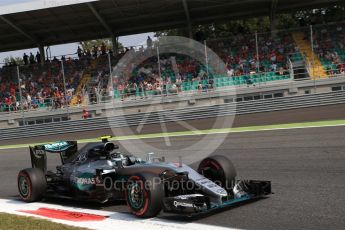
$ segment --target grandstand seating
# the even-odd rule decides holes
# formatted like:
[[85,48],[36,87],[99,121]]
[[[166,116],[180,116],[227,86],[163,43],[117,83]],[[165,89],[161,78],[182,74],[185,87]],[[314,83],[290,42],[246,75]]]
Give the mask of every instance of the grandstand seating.
[[[23,107],[28,110],[32,108],[44,108],[53,106],[54,101],[60,105],[57,106],[63,106],[65,97],[62,93],[64,90],[64,86],[60,63],[58,62],[51,63],[47,63],[43,66],[39,65],[22,66],[19,68],[20,74],[21,84],[23,99]],[[16,103],[20,101],[17,77],[17,67],[3,67],[0,76],[0,81],[3,86],[0,100],[3,102],[9,95],[16,96],[16,100],[12,100],[12,105],[2,103],[2,111],[17,110],[20,106]],[[81,63],[71,60],[65,62],[65,71],[66,87],[68,94],[65,99],[69,100],[74,90],[80,82],[81,72],[83,68],[79,65]],[[8,82],[6,88],[6,83],[4,86],[4,82]],[[10,88],[12,92],[9,91]],[[31,101],[27,101],[31,99]]]
[[[304,61],[304,56],[310,61],[313,55],[307,32],[280,32],[274,38],[269,34],[262,34],[258,35],[259,57],[257,55],[255,35],[241,35],[228,39],[219,39],[207,41],[207,45],[225,62],[226,69],[212,69],[212,63],[207,66],[190,57],[176,53],[164,54],[160,56],[161,75],[159,75],[157,57],[152,57],[142,61],[139,65],[133,68],[128,76],[121,80],[114,82],[114,98],[121,99],[131,94],[137,96],[175,93],[183,91],[204,90],[233,86],[246,86],[291,79],[290,72],[289,59],[293,62]],[[64,63],[67,89],[71,92],[69,101],[72,106],[80,104],[80,96],[84,89],[97,88],[103,96],[107,94],[109,70],[108,56],[101,56],[96,59],[83,58],[79,60],[68,59]],[[23,97],[31,96],[38,108],[52,107],[56,91],[60,94],[64,91],[60,62],[51,62],[42,66],[37,64],[28,66],[20,67],[20,76],[22,80]],[[345,32],[341,29],[338,33],[330,32],[337,30],[339,26],[337,24],[334,28],[322,27],[316,28],[314,32],[315,44],[314,64],[309,72],[312,78],[320,77],[324,78],[334,73],[344,72],[345,51],[343,42],[345,37]],[[18,110],[19,93],[16,68],[12,67],[3,67],[0,71],[0,83],[1,87],[0,100],[0,111]],[[113,66],[119,60],[117,56],[113,61]],[[144,49],[136,52],[146,52]]]
[[345,24],[343,23],[336,24],[317,27],[314,34],[315,44],[318,56],[320,60],[327,75],[332,75],[337,74],[344,73],[345,51],[344,43],[345,33]]
[[16,106],[16,102],[19,98],[19,96],[17,92],[18,87],[18,83],[17,78],[13,79],[14,74],[16,73],[16,69],[12,68],[3,68],[1,69],[0,70],[0,89],[1,87],[0,94],[0,112],[5,111],[7,111],[11,109],[14,110]]
[[[218,88],[230,86],[253,85],[271,81],[291,79],[288,71],[280,71],[252,74],[237,74],[237,76],[229,76],[225,70],[218,72],[212,70],[212,66],[207,67],[190,57],[184,55],[173,53],[168,54],[164,54],[160,56],[161,76],[161,80],[160,78],[158,69],[157,58],[153,57],[149,58],[144,61],[132,71],[131,75],[126,77],[129,84],[125,85],[122,81],[116,85],[114,94],[117,99],[121,98],[130,94],[141,97],[144,92],[149,95],[153,95],[162,93],[177,92],[177,88],[181,91],[203,90],[216,87]],[[147,87],[147,89],[141,89],[139,85],[144,82],[147,82],[154,87]],[[207,69],[208,67],[209,75],[207,75]],[[181,82],[177,81],[181,78]],[[278,66],[281,67],[283,63]],[[146,87],[142,85],[141,88]]]

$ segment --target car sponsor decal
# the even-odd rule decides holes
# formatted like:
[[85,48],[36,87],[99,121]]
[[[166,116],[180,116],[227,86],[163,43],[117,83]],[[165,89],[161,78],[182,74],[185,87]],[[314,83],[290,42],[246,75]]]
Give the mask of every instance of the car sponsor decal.
[[175,207],[188,207],[193,208],[194,206],[194,204],[190,203],[182,202],[178,201],[174,201],[173,204]]
[[58,142],[50,144],[45,144],[44,146],[45,150],[50,151],[64,151],[70,147],[70,146],[67,142],[63,141],[62,142]]
[[33,150],[33,155],[34,153],[35,158],[40,159],[43,157],[44,157],[45,153],[45,150],[38,149],[34,149],[36,150]]
[[97,181],[94,174],[90,173],[83,173],[77,176],[71,176],[71,182],[73,187],[77,189],[82,191],[86,191],[90,190],[94,188],[97,182]]

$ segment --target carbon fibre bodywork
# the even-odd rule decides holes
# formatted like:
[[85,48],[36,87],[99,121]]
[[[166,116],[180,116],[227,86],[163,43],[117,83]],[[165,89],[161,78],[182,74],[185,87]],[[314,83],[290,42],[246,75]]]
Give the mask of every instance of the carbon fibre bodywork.
[[[164,158],[157,159],[150,157],[145,161],[130,155],[125,155],[117,151],[117,146],[103,139],[103,143],[91,143],[78,150],[77,143],[69,141],[31,147],[30,150],[32,168],[38,168],[42,170],[46,176],[47,184],[46,197],[55,197],[102,202],[101,203],[113,200],[126,200],[126,186],[128,179],[134,175],[143,174],[151,174],[156,176],[157,180],[157,186],[164,186],[164,195],[162,198],[163,211],[168,212],[191,215],[207,212],[237,203],[271,194],[271,183],[268,181],[241,181],[233,180],[228,186],[221,186],[215,181],[210,180],[203,175],[182,162],[178,163],[165,162]],[[47,171],[47,153],[60,154],[61,158],[61,165],[57,166],[55,172]],[[178,186],[172,186],[175,181]]]

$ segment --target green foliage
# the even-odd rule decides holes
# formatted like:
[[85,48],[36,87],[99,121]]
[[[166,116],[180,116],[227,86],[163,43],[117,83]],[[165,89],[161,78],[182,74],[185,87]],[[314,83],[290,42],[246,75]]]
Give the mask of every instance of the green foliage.
[[19,230],[17,229],[26,230],[48,230],[46,229],[53,230],[83,230],[82,228],[78,228],[64,225],[51,222],[47,220],[45,220],[29,217],[23,217],[15,215],[12,215],[0,213],[0,229],[13,230]]
[[[299,23],[296,19],[295,15],[291,14],[280,14],[278,15],[277,16],[277,20],[276,29],[280,30],[284,30],[298,27]],[[270,24],[269,20],[267,23]]]
[[104,43],[106,45],[107,49],[112,49],[112,43],[110,39],[98,39],[94,40],[84,41],[80,42],[80,44],[81,48],[85,51],[88,50],[92,51],[94,46],[99,47]]
[[[269,18],[267,17],[263,17],[261,18],[253,18],[245,20],[235,20],[227,22],[219,23],[215,23],[202,25],[198,25],[193,27],[193,34],[197,33],[198,31],[202,31],[205,37],[209,38],[230,37],[234,35],[239,33],[252,34],[257,31],[268,32],[270,27]],[[167,36],[187,36],[188,34],[186,29],[182,28],[183,29],[175,29],[160,31],[155,33],[155,37],[160,37],[164,35]]]
[[3,63],[6,65],[14,65],[12,66],[19,65],[23,65],[24,63],[23,58],[19,57],[16,57],[11,56],[4,58]]
[[[99,47],[104,43],[106,45],[107,49],[108,50],[112,50],[113,45],[111,39],[97,39],[95,40],[84,41],[80,42],[80,44],[81,48],[85,51],[89,50],[92,51],[94,46]],[[118,49],[124,48],[123,47],[123,46],[120,42],[118,45]]]
[[[306,26],[312,24],[322,24],[328,22],[337,22],[345,20],[345,0],[344,2],[336,5],[331,5],[328,7],[316,9],[301,10],[288,13],[280,14],[276,14],[276,30],[282,30],[294,28],[301,26]],[[206,39],[225,37],[230,37],[237,34],[254,34],[256,31],[261,33],[270,32],[271,27],[269,16],[263,16],[265,17],[249,18],[240,20],[236,20],[200,25],[194,25],[193,30],[193,35],[198,31],[202,31]],[[188,32],[186,28],[181,28],[177,29],[173,29],[155,32],[155,36],[159,38],[164,35],[169,36],[188,36]]]

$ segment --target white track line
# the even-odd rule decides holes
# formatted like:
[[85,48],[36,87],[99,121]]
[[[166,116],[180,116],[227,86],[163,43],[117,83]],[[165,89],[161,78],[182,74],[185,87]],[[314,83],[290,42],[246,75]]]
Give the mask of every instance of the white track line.
[[[233,228],[227,228],[221,227],[202,224],[172,221],[159,218],[141,219],[136,218],[130,214],[86,209],[73,207],[41,203],[25,203],[20,201],[0,199],[0,212],[24,216],[28,216],[40,218],[67,225],[97,230],[112,229],[120,229],[135,230],[142,229],[157,230],[166,229],[177,230],[181,229],[186,230],[216,230],[231,229],[236,230]],[[17,210],[28,210],[33,211],[40,208],[47,208],[86,213],[91,214],[104,216],[108,216],[107,220],[99,221],[94,221],[76,222],[44,217],[20,212]]]

